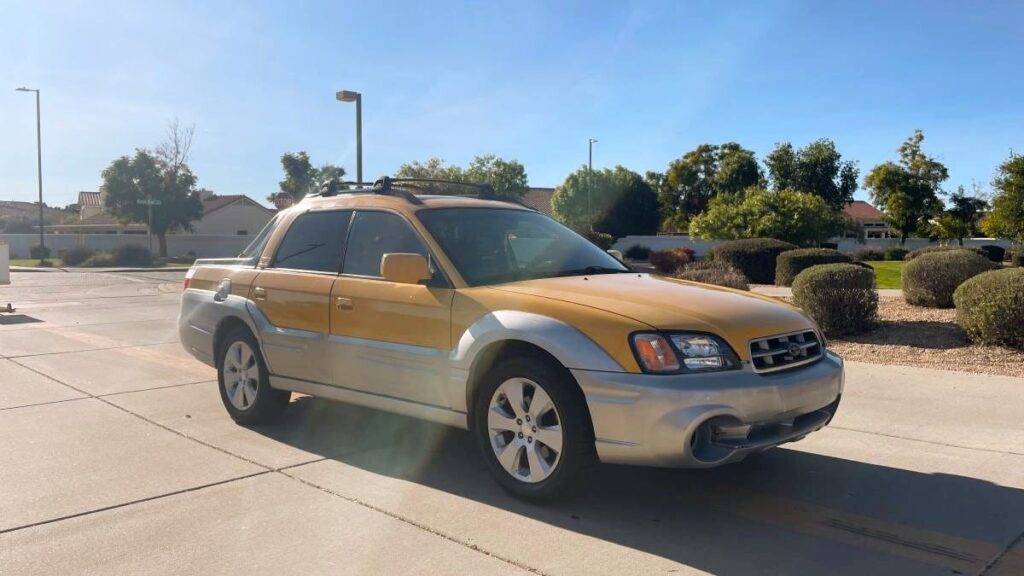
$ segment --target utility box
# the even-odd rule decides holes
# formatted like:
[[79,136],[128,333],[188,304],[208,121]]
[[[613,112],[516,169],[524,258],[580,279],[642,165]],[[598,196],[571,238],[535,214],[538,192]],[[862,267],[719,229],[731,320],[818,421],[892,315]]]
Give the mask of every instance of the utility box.
[[10,269],[9,246],[8,242],[0,239],[0,285],[10,284]]

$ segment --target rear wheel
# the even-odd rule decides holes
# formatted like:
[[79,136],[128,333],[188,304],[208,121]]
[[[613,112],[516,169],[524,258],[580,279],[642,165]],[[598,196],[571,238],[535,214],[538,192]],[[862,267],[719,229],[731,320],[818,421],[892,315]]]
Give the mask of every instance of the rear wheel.
[[474,412],[474,432],[489,470],[501,486],[517,497],[534,501],[551,500],[578,482],[582,471],[594,461],[593,452],[594,441],[583,399],[571,381],[571,377],[562,367],[534,358],[516,358],[498,365],[487,374],[476,397]]
[[230,416],[235,422],[245,425],[265,424],[274,421],[286,407],[290,399],[290,392],[274,389],[269,386],[269,374],[255,338],[246,328],[236,328],[226,335],[219,348],[218,361],[218,381],[222,400]]

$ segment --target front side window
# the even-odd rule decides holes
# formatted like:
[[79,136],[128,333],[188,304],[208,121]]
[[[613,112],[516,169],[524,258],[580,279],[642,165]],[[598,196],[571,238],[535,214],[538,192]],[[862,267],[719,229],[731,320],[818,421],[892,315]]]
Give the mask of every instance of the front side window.
[[409,224],[401,217],[393,213],[377,211],[357,211],[353,221],[344,263],[343,274],[380,278],[381,262],[385,253],[418,253],[429,259],[429,251]]
[[627,267],[595,245],[551,218],[533,211],[496,208],[439,208],[420,210],[417,215],[469,285],[474,286],[540,278],[575,275],[629,272]]
[[289,228],[276,252],[272,267],[320,272],[339,273],[347,233],[352,213],[350,209],[340,211],[312,212],[298,216]]

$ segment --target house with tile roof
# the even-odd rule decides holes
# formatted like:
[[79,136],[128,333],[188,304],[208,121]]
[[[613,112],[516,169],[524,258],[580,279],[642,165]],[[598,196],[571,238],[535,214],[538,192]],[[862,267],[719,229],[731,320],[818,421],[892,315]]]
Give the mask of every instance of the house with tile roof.
[[[274,210],[263,206],[245,195],[217,195],[207,190],[200,190],[199,193],[203,208],[202,218],[193,223],[194,231],[180,231],[176,234],[251,236],[257,234],[274,214]],[[79,193],[79,220],[63,224],[46,226],[48,232],[63,234],[147,234],[146,222],[135,222],[123,223],[103,209],[101,193],[84,191]]]
[[844,209],[844,214],[860,223],[863,228],[865,238],[870,239],[899,238],[899,235],[895,231],[891,230],[882,212],[868,202],[856,200],[847,203]]

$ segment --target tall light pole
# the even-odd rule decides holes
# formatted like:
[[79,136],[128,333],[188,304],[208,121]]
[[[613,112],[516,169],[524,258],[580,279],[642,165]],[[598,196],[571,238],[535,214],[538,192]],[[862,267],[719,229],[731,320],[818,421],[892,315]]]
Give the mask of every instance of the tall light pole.
[[356,112],[356,134],[357,156],[357,183],[361,185],[363,183],[362,160],[362,139],[361,116],[361,93],[351,91],[343,90],[336,93],[336,99],[343,102],[355,102]]
[[40,90],[23,87],[19,87],[15,91],[28,92],[34,92],[36,97],[37,135],[37,165],[38,187],[39,215],[39,230],[41,253],[40,261],[46,260],[43,250],[45,249],[44,230],[44,215],[42,189],[41,148],[41,130],[40,107]]
[[591,193],[592,185],[591,185],[593,146],[599,140],[592,138],[588,138],[588,162],[587,185],[587,211],[588,227],[592,232],[593,228],[592,223],[591,198]]

